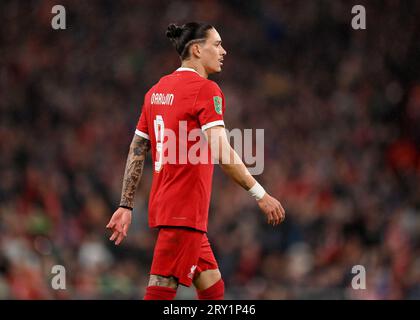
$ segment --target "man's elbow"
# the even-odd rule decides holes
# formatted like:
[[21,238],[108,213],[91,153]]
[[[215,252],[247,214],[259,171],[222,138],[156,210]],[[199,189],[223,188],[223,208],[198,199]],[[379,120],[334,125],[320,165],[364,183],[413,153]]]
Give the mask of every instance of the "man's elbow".
[[143,137],[139,136],[135,134],[132,141],[130,145],[130,153],[134,154],[136,156],[145,156],[150,148],[150,140],[147,139]]

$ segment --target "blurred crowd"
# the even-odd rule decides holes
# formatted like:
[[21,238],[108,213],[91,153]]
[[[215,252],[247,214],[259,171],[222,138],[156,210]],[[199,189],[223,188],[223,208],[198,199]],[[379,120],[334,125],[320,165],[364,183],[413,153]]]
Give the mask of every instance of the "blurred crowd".
[[[367,30],[354,30],[351,26],[351,1],[238,1],[171,1],[155,0],[133,1],[60,1],[66,9],[67,30],[52,30],[51,25],[53,1],[7,1],[0,3],[0,33],[0,299],[142,299],[147,282],[156,234],[147,224],[147,207],[152,168],[149,156],[137,194],[132,224],[127,239],[118,248],[111,243],[105,226],[119,202],[126,157],[145,93],[161,77],[179,67],[179,59],[164,33],[170,22],[206,21],[214,25],[221,35],[227,54],[222,73],[211,78],[219,84],[226,97],[225,122],[228,129],[265,129],[264,173],[256,177],[268,191],[282,202],[287,214],[285,222],[276,228],[267,225],[254,200],[219,169],[215,169],[209,226],[209,238],[225,281],[227,299],[420,299],[420,63],[420,3],[416,1],[357,1],[366,7]],[[66,272],[66,290],[54,290],[51,286],[53,265],[64,265]],[[357,290],[351,286],[357,265],[363,266],[366,273],[366,290]],[[177,299],[195,299],[194,289],[180,288]]]

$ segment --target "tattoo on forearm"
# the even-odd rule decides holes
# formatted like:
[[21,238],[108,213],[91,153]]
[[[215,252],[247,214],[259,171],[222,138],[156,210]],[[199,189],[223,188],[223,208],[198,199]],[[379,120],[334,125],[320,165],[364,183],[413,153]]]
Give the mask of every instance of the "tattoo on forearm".
[[135,135],[131,144],[129,154],[128,154],[123,183],[120,205],[130,207],[134,207],[134,198],[137,187],[142,175],[143,169],[147,151],[150,149],[150,141],[144,138]]

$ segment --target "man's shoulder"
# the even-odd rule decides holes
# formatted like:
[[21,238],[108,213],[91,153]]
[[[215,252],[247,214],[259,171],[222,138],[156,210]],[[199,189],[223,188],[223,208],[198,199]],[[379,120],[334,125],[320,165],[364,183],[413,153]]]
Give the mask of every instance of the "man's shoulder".
[[218,84],[214,81],[209,79],[204,78],[200,78],[203,80],[200,83],[200,91],[208,91],[221,90]]
[[218,93],[222,91],[218,84],[215,82],[209,79],[205,79],[203,78],[204,81],[202,83],[200,87],[200,93],[205,95],[209,93],[212,94]]

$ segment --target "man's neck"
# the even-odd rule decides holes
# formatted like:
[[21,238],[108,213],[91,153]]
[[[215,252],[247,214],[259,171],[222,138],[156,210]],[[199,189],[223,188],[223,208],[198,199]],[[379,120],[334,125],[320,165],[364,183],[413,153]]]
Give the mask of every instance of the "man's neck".
[[208,75],[204,68],[201,64],[197,64],[191,61],[183,61],[181,67],[184,68],[190,68],[195,70],[198,74],[204,78],[208,78]]

